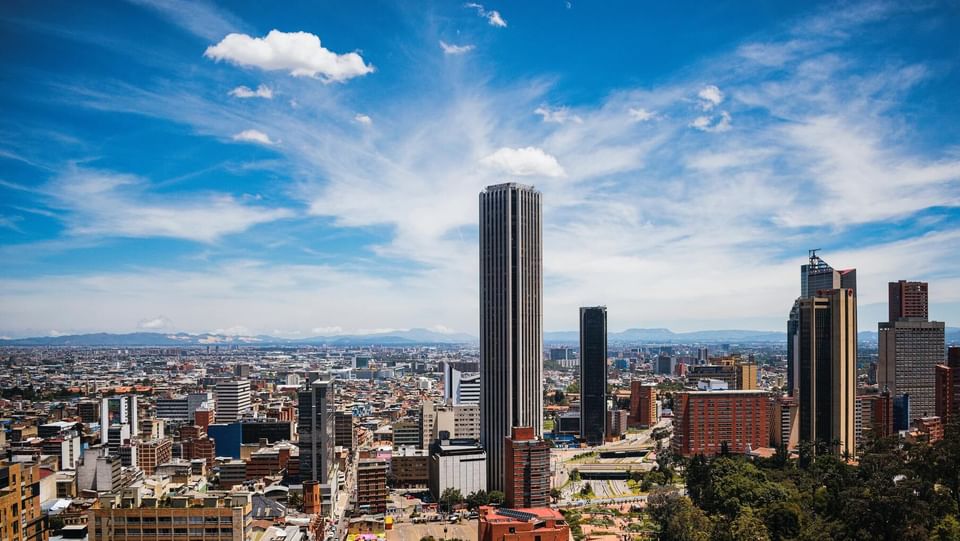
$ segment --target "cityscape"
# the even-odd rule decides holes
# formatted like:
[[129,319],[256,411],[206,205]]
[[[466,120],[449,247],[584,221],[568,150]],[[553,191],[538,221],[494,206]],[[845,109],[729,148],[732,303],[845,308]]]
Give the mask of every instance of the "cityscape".
[[[24,88],[0,91],[0,106],[8,117],[0,138],[0,541],[617,541],[960,540],[960,266],[956,98],[959,11],[950,2],[911,7],[875,2],[770,8],[725,5],[713,36],[697,26],[698,52],[715,43],[733,51],[717,72],[667,46],[663,27],[687,35],[675,6],[643,18],[633,5],[585,6],[579,2],[421,5],[423,21],[399,4],[293,6],[283,15],[275,6],[166,0],[85,5],[13,2],[0,11],[0,63]],[[608,71],[604,60],[581,61],[560,37],[582,23],[620,34],[586,33],[596,43],[637,44],[622,25],[639,24],[665,46],[663,70],[682,73],[667,84],[653,70],[599,84],[578,69]],[[901,134],[939,132],[881,152],[888,139],[865,132],[868,124]],[[843,114],[869,111],[861,130],[827,130]],[[558,52],[571,70],[533,80]],[[813,108],[802,117],[787,104],[793,92]],[[507,121],[520,109],[494,110],[514,100],[533,121]],[[556,51],[529,37],[549,27]],[[797,135],[830,159],[804,153]],[[501,58],[511,42],[521,67]]]

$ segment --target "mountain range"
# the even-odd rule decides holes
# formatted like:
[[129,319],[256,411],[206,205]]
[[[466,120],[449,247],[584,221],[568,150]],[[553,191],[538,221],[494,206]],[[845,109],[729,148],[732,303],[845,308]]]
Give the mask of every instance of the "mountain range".
[[[320,336],[305,338],[279,338],[266,335],[248,336],[238,335],[140,332],[125,334],[100,333],[11,339],[0,339],[0,346],[45,346],[78,347],[113,346],[126,347],[227,345],[266,346],[303,345],[358,346],[380,345],[385,346],[464,344],[476,344],[479,338],[465,333],[444,333],[418,328],[367,334]],[[683,332],[677,333],[664,328],[634,328],[608,334],[609,344],[654,343],[660,344],[729,343],[735,344],[754,343],[783,343],[786,339],[786,332],[745,330],[718,330]],[[580,341],[578,331],[554,331],[545,333],[544,342],[548,345],[577,345]],[[946,331],[946,343],[951,344],[960,343],[960,328],[948,327]],[[862,331],[857,334],[861,342],[876,343],[877,331]]]

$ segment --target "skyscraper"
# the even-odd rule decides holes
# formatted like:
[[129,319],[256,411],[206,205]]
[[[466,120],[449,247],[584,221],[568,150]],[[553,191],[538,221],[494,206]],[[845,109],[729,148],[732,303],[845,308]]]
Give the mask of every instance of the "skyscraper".
[[838,442],[837,452],[856,455],[856,393],[857,371],[856,366],[857,348],[856,298],[852,289],[843,288],[826,291],[821,289],[818,296],[798,298],[797,385],[799,392],[799,440],[831,446]]
[[335,440],[335,413],[333,379],[317,379],[298,392],[298,404],[299,470],[302,481],[318,481],[324,503],[324,512],[329,513],[333,501],[336,484],[333,469],[334,464],[333,455]]
[[542,315],[542,257],[541,194],[531,187],[513,183],[488,186],[479,196],[480,278],[480,309],[481,439],[487,453],[488,490],[504,490],[504,442],[514,426],[532,427],[535,434],[542,434],[542,376],[543,338]]
[[550,443],[536,436],[530,427],[514,427],[511,434],[505,441],[505,498],[507,507],[516,508],[544,507],[549,504],[550,492]]
[[[843,288],[851,289],[856,298],[856,269],[836,270],[817,255],[817,249],[809,250],[809,259],[807,264],[801,266],[801,277],[800,298],[816,296],[818,292]],[[794,395],[798,383],[797,378],[798,374],[797,357],[799,322],[799,298],[794,304],[790,312],[787,325],[787,394]]]
[[101,402],[101,412],[100,416],[101,430],[101,440],[105,445],[109,440],[109,432],[111,428],[117,428],[117,434],[122,433],[124,425],[126,427],[127,439],[138,434],[139,427],[137,395],[123,395],[119,396],[104,397]]
[[599,445],[603,443],[606,432],[607,341],[607,314],[606,307],[580,307],[580,375],[581,411],[580,420],[581,424],[580,437],[590,445]]
[[890,321],[879,323],[878,348],[879,357],[878,374],[878,383],[881,390],[888,390],[893,397],[909,394],[910,417],[908,423],[917,418],[934,415],[936,407],[935,398],[936,365],[943,363],[945,347],[945,326],[943,322],[928,322],[928,288],[925,282],[889,282],[889,309]]
[[946,364],[936,366],[936,414],[947,423],[955,416],[960,414],[960,347],[949,347]]

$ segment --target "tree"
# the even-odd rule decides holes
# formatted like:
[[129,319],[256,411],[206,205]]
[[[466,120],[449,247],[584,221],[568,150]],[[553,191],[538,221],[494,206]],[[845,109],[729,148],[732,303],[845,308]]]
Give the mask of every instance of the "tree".
[[559,501],[562,496],[562,491],[558,488],[551,488],[550,495],[554,502],[559,502]]
[[956,518],[950,515],[946,515],[937,525],[932,532],[931,540],[936,541],[960,541],[960,521]]
[[299,494],[295,493],[289,493],[287,500],[288,507],[299,510],[301,510],[303,503],[303,499]]
[[581,477],[580,473],[578,469],[573,469],[570,473],[569,477],[570,481],[576,482],[581,480]]
[[466,504],[470,510],[475,510],[480,506],[489,505],[489,496],[484,490],[480,490],[469,494],[466,498]]
[[438,503],[448,512],[452,511],[455,506],[463,502],[463,497],[459,489],[448,487],[442,493]]
[[489,504],[497,506],[502,505],[505,499],[505,496],[503,492],[497,490],[489,492]]
[[713,530],[713,521],[700,509],[694,505],[689,498],[682,496],[675,490],[660,490],[652,494],[647,500],[648,510],[660,528],[660,540],[665,541],[709,541]]
[[751,507],[743,507],[740,513],[732,523],[729,523],[729,539],[732,541],[771,541],[764,523]]
[[556,404],[561,404],[565,403],[566,399],[565,393],[561,389],[556,389],[553,396],[553,402]]

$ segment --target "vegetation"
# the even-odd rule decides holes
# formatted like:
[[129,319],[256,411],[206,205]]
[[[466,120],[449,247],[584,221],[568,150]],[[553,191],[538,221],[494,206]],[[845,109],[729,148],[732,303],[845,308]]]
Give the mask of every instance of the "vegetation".
[[500,491],[491,491],[489,494],[489,504],[498,506],[503,504],[505,500],[505,494]]
[[[659,527],[661,540],[771,540],[826,540],[837,539],[875,541],[960,540],[960,419],[947,427],[945,439],[932,445],[900,442],[896,437],[869,442],[856,466],[831,453],[816,452],[815,446],[803,446],[801,461],[789,461],[782,449],[773,457],[752,462],[741,456],[694,457],[685,469],[687,497],[672,489],[658,489],[648,498],[648,512]],[[644,475],[644,482],[658,471]]]
[[488,505],[490,502],[490,498],[486,491],[480,490],[469,494],[466,498],[465,502],[469,510],[474,510],[481,506]]
[[442,493],[438,502],[443,509],[447,512],[453,511],[454,507],[464,502],[464,499],[459,489],[448,487]]

